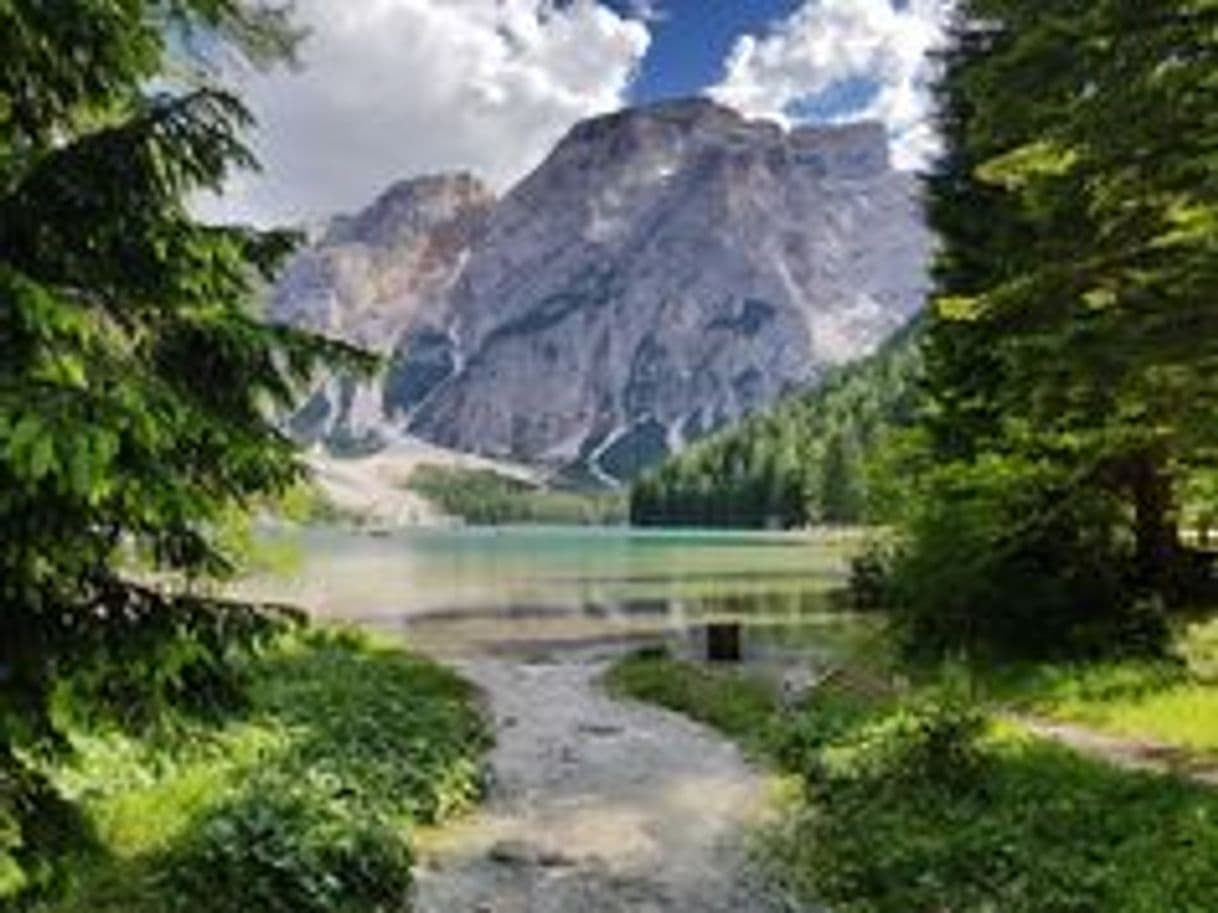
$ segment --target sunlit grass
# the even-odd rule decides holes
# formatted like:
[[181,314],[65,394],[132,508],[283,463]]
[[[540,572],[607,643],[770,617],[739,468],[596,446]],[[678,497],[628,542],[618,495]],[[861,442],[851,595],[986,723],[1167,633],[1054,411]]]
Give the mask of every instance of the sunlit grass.
[[1109,733],[1218,756],[1218,682],[1213,678],[1215,621],[1190,627],[1180,630],[1173,649],[1178,658],[1161,661],[1110,661],[1087,664],[1045,665],[982,674],[982,683],[992,698],[1017,710],[1089,727]]
[[643,652],[620,661],[612,667],[605,679],[611,694],[653,703],[684,714],[714,727],[754,750],[762,750],[766,733],[778,709],[778,694],[773,685],[761,678],[739,671],[718,671],[673,659],[661,652]]

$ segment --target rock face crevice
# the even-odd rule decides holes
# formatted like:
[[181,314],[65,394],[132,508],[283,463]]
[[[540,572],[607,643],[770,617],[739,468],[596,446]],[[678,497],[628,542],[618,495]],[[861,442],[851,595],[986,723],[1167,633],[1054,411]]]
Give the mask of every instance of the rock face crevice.
[[775,124],[751,121],[707,100],[687,100],[620,112],[576,125],[537,169],[499,200],[467,174],[403,181],[354,218],[336,219],[324,237],[292,264],[272,296],[272,315],[387,353],[392,365],[377,389],[353,396],[345,414],[335,402],[324,420],[392,435],[406,432],[457,449],[537,463],[585,463],[595,475],[620,478],[698,436],[816,381],[827,368],[867,353],[907,320],[924,302],[930,245],[915,177],[891,169],[884,129],[875,123],[785,131]]

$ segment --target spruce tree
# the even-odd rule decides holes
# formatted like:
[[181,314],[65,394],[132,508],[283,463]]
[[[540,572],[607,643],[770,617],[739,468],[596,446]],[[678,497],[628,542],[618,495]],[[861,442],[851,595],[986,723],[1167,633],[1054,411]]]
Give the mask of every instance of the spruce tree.
[[281,9],[241,0],[8,0],[0,4],[0,485],[0,870],[31,866],[51,793],[17,758],[57,746],[65,693],[128,718],[173,701],[201,705],[230,696],[232,653],[276,627],[273,612],[206,596],[195,583],[232,567],[217,534],[226,516],[291,486],[302,474],[294,446],[273,421],[321,360],[363,367],[347,349],[259,319],[252,300],[293,244],[288,234],[202,224],[187,204],[201,190],[219,188],[232,170],[255,164],[240,138],[251,118],[238,99],[217,83],[216,55],[237,51],[259,66],[287,58],[298,39]]
[[[1000,552],[1023,557],[1023,572],[1079,589],[1080,573],[1094,580],[1099,563],[1081,557],[1094,545],[1121,565],[1125,592],[1174,600],[1187,596],[1192,582],[1178,535],[1179,483],[1190,466],[1213,461],[1218,440],[1218,201],[1218,4],[1211,0],[1103,0],[1087,3],[1028,4],[1014,0],[963,0],[958,5],[941,88],[942,126],[948,151],[930,179],[931,214],[942,243],[926,356],[931,408],[927,421],[946,474],[957,469],[952,496],[967,497],[969,472],[983,489],[1005,472],[1019,488],[1020,515],[1000,519],[1005,529],[963,550],[996,559]],[[1044,491],[1030,510],[1027,487],[1033,478]],[[1128,553],[1118,550],[1124,529],[1133,543]]]

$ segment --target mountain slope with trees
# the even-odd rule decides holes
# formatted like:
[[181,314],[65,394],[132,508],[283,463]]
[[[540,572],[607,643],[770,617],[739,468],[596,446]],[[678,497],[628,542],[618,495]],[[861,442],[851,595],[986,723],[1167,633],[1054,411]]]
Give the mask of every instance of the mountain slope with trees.
[[789,528],[818,523],[854,523],[888,514],[892,507],[874,461],[883,443],[890,442],[895,432],[913,422],[918,409],[921,355],[919,351],[920,321],[914,321],[874,355],[836,371],[813,391],[789,399],[772,410],[748,419],[736,427],[702,441],[637,481],[631,492],[631,521],[638,525],[713,526],[752,528],[777,527]]

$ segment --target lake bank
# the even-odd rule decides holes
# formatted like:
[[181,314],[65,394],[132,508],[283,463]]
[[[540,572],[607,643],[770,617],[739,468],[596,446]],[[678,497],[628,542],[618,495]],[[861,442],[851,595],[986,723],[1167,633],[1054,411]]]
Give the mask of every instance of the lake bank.
[[639,643],[666,643],[691,653],[701,652],[706,624],[720,620],[742,624],[750,668],[769,669],[841,649],[854,630],[831,606],[829,596],[844,581],[844,542],[787,534],[534,528],[403,530],[380,536],[310,530],[297,540],[304,553],[296,570],[261,583],[323,616],[357,622],[424,648],[479,686],[496,733],[487,803],[469,819],[427,837],[420,849],[419,904],[424,912],[485,908],[497,910],[767,910],[765,892],[746,856],[744,843],[765,798],[767,778],[726,739],[676,715],[610,697],[599,682],[611,658]]
[[[351,656],[270,657],[255,678],[252,709],[184,733],[167,744],[105,738],[87,743],[75,784],[101,842],[61,902],[45,904],[38,913],[74,913],[84,910],[160,913],[176,908],[164,892],[169,872],[186,872],[182,897],[214,882],[215,891],[260,890],[262,865],[286,865],[274,894],[293,900],[294,912],[325,909],[295,882],[324,883],[337,863],[367,880],[356,887],[336,876],[358,910],[407,885],[412,867],[419,880],[420,901],[443,911],[450,899],[506,890],[525,911],[553,894],[574,910],[651,903],[661,909],[764,909],[756,882],[742,845],[766,779],[728,740],[676,715],[610,699],[597,682],[608,656],[637,643],[670,643],[697,652],[707,623],[727,619],[742,624],[754,666],[834,647],[846,635],[825,597],[842,579],[840,548],[787,535],[530,528],[526,530],[410,530],[382,536],[331,530],[294,531],[296,556],[239,587],[240,595],[304,604],[320,623],[351,622],[437,657],[480,687],[476,693],[430,662],[391,650],[373,662],[353,643]],[[416,848],[409,836],[420,822],[442,819],[471,800],[483,744],[468,734],[476,705],[496,729],[487,807],[439,840]],[[368,868],[360,868],[333,848],[349,838],[367,848]],[[239,847],[265,845],[273,855],[247,859]],[[310,774],[324,759],[324,787],[317,793]],[[262,901],[235,892],[233,903],[255,910]],[[243,873],[238,882],[222,880],[213,868]],[[240,840],[215,843],[214,834],[232,831]],[[397,776],[409,780],[407,789],[385,789]],[[367,798],[353,815],[348,793]],[[425,751],[417,764],[402,740]]]

